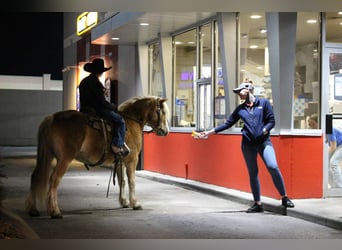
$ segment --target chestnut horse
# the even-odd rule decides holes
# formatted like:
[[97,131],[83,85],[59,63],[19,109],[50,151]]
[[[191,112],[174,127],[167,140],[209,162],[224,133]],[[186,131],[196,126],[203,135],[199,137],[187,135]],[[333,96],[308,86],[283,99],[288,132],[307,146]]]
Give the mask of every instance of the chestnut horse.
[[[45,195],[47,211],[51,218],[62,218],[61,212],[58,206],[57,197],[57,188],[63,176],[66,172],[71,162],[75,159],[83,163],[87,166],[92,166],[113,164],[115,157],[111,149],[111,131],[104,133],[108,127],[103,120],[97,119],[98,129],[94,121],[92,127],[89,122],[90,116],[84,113],[73,110],[68,110],[55,113],[45,118],[40,125],[38,133],[37,159],[36,166],[31,176],[31,182],[30,191],[26,201],[26,208],[30,216],[40,216],[39,212],[37,208],[37,201],[42,199]],[[134,209],[143,209],[135,197],[135,172],[139,155],[142,147],[143,125],[149,125],[157,136],[167,136],[169,131],[168,122],[169,110],[165,98],[155,97],[151,97],[137,97],[127,100],[118,107],[118,111],[125,119],[127,131],[126,132],[125,141],[131,150],[130,154],[122,159],[122,167],[117,168],[117,177],[120,191],[119,198],[120,205],[123,207],[130,207]],[[129,188],[129,202],[125,196],[125,173],[127,177]],[[53,169],[52,162],[56,158],[56,165]]]

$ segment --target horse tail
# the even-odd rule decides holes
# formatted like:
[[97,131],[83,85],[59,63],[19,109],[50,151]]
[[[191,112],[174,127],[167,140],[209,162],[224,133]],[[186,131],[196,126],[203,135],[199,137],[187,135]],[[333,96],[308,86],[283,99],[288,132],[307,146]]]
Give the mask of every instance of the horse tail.
[[31,180],[30,193],[28,199],[27,197],[26,206],[27,210],[29,211],[36,208],[36,201],[42,201],[46,197],[49,178],[52,167],[51,164],[54,157],[52,149],[52,145],[50,144],[52,135],[50,133],[53,120],[53,116],[47,116],[39,126],[38,135],[37,155],[36,162],[36,166],[31,176]]

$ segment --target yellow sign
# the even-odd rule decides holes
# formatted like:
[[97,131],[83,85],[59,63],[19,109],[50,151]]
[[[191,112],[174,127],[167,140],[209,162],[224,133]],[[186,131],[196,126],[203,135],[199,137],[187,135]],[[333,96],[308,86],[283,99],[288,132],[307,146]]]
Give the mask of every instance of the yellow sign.
[[98,13],[96,12],[83,12],[82,14],[77,17],[77,35],[80,36],[91,29],[92,28],[98,23]]

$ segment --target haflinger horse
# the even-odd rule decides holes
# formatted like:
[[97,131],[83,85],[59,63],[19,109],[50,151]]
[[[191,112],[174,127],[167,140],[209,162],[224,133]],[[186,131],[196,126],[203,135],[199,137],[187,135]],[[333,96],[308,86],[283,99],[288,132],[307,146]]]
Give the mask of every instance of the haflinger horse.
[[[47,212],[52,218],[62,218],[57,199],[57,188],[62,178],[68,169],[71,162],[75,159],[83,163],[87,166],[112,165],[116,157],[111,149],[111,132],[105,133],[107,123],[100,119],[96,129],[96,122],[89,122],[90,115],[75,110],[59,111],[46,117],[39,126],[38,134],[37,157],[36,166],[31,176],[31,184],[29,193],[26,202],[26,208],[30,216],[40,216],[36,203],[45,197]],[[131,150],[130,154],[122,159],[122,167],[117,167],[117,177],[119,185],[119,202],[122,207],[130,207],[134,209],[143,209],[136,198],[135,191],[135,172],[142,146],[142,139],[144,126],[147,125],[151,127],[153,132],[159,136],[166,136],[169,132],[168,120],[169,112],[165,98],[151,96],[149,97],[135,97],[123,102],[118,108],[118,112],[124,117],[126,124],[126,132],[125,141]],[[125,196],[125,174],[127,178],[129,189],[129,202]],[[51,163],[55,159],[57,165]]]

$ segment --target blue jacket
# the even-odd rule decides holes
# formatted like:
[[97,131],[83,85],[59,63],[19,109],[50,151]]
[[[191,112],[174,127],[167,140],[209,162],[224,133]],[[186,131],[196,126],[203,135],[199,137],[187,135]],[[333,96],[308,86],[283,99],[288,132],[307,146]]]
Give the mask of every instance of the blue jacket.
[[327,134],[327,137],[329,145],[330,147],[330,144],[332,141],[336,141],[336,147],[340,147],[338,146],[342,145],[342,131],[339,130],[335,128],[333,128],[333,133],[331,134]]
[[[247,140],[250,144],[260,144],[269,138],[269,132],[275,125],[275,120],[274,116],[273,109],[268,99],[260,98],[256,97],[255,101],[252,107],[250,109],[245,102],[239,105],[228,118],[225,123],[215,128],[215,134],[231,127],[241,118],[244,124],[242,130],[243,139]],[[264,134],[264,127],[267,132],[268,133]]]

